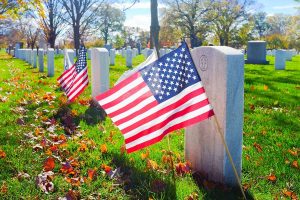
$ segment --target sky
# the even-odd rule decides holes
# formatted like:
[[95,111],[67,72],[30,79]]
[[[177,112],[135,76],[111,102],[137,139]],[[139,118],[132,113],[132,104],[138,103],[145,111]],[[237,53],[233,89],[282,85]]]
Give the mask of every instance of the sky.
[[[126,11],[126,17],[125,26],[138,27],[139,27],[145,30],[149,30],[151,17],[150,19],[150,0],[140,0],[140,2],[136,4],[131,8],[127,10]],[[300,3],[298,3],[293,0],[256,0],[257,5],[254,7],[256,7],[255,11],[263,11],[270,15],[278,14],[279,13],[288,14],[292,15],[296,13],[296,9],[295,8],[297,5],[300,6]],[[159,3],[158,7],[163,9],[164,5]],[[123,7],[128,7],[128,5],[123,5]]]

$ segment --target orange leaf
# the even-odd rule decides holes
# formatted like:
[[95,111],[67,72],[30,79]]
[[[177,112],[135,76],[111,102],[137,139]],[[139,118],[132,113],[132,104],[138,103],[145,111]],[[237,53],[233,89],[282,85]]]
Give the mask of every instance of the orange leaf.
[[190,172],[190,168],[189,163],[185,163],[179,162],[179,163],[175,165],[177,174],[182,175],[183,175]]
[[47,173],[47,171],[52,171],[54,169],[55,165],[55,161],[53,157],[48,157],[44,162],[44,169]]
[[155,161],[148,159],[147,162],[147,168],[150,169],[154,170],[158,169],[158,165]]
[[5,158],[6,157],[6,153],[2,150],[0,148],[0,158]]
[[298,152],[296,151],[294,151],[290,149],[288,151],[291,155],[296,156],[297,156]]
[[292,167],[296,168],[300,168],[299,167],[297,160],[296,160],[292,162]]
[[124,154],[126,150],[126,146],[123,144],[120,149],[122,155],[123,154]]
[[256,90],[255,89],[255,88],[252,84],[250,87],[251,92],[252,91]]
[[63,164],[61,169],[59,170],[63,173],[68,174],[72,172],[73,172],[73,167],[69,164],[71,163],[67,162]]
[[103,154],[107,153],[108,150],[106,144],[102,144],[100,147],[101,153],[103,153]]
[[259,144],[255,142],[253,145],[255,147],[258,152],[262,152],[262,148]]
[[249,106],[250,110],[255,110],[255,108],[254,104],[250,104]]
[[144,160],[149,157],[149,150],[147,150],[146,153],[141,153],[141,159]]
[[268,90],[268,86],[266,85],[264,85],[264,89],[265,91]]
[[268,176],[267,179],[272,182],[275,182],[277,178],[276,177],[276,176],[272,174]]
[[76,186],[80,186],[80,178],[65,178],[65,180],[69,183],[71,183],[71,185]]
[[81,143],[79,148],[80,149],[78,150],[83,152],[87,150],[88,149],[86,144],[82,143]]
[[88,172],[88,177],[91,181],[92,180],[96,177],[96,170],[94,169],[89,169]]
[[298,200],[298,198],[296,194],[292,191],[290,191],[286,189],[284,189],[283,192],[284,195],[291,198],[293,200]]
[[109,173],[111,171],[111,167],[107,166],[109,165],[103,164],[102,163],[101,168],[107,173]]

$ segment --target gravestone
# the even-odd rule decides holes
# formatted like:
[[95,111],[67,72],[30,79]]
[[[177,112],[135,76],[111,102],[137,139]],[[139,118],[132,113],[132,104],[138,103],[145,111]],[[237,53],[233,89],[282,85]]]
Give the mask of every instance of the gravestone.
[[137,56],[138,52],[137,48],[133,48],[132,51],[133,55],[132,56],[133,58]]
[[19,49],[21,49],[21,44],[20,43],[16,43],[15,46],[15,56],[16,58],[20,58],[19,53]]
[[92,68],[91,72],[92,88],[92,97],[95,97],[100,94],[108,90],[109,88],[109,54],[106,48],[92,48],[91,51],[91,64]]
[[[222,134],[223,134],[231,154],[239,176],[241,175],[243,121],[244,89],[244,55],[238,50],[224,46],[202,47],[193,49],[191,53],[209,100],[220,125]],[[212,117],[195,125],[186,128],[185,133],[185,156],[186,160],[190,161],[195,171],[199,171],[205,175],[208,179],[216,182],[223,183],[233,186],[238,186],[233,170],[223,144],[215,122]]]
[[126,52],[126,66],[128,67],[132,67],[132,50],[131,49],[127,49]]
[[122,48],[121,53],[122,57],[124,58],[126,56],[126,52],[125,48]]
[[152,54],[154,50],[153,49],[149,49],[148,48],[147,53],[146,59],[147,58]]
[[142,54],[141,53],[142,46],[140,42],[137,43],[138,55]]
[[286,50],[276,50],[275,53],[275,69],[278,70],[285,70],[285,66],[286,56],[287,53]]
[[53,77],[54,75],[54,50],[55,49],[49,48],[47,54],[47,65],[48,73],[48,77]]
[[43,49],[39,49],[38,54],[39,60],[38,64],[39,62],[39,72],[44,72],[44,53]]
[[91,49],[88,49],[87,52],[87,59],[91,59]]
[[105,47],[108,51],[109,53],[111,48],[112,50],[112,45],[110,44],[106,44],[105,46],[104,44],[104,49]]
[[159,50],[159,53],[160,57],[164,56],[166,53],[166,49],[163,48]]
[[264,41],[248,41],[247,50],[247,59],[245,62],[249,64],[266,64],[270,63],[266,60],[266,42]]
[[74,50],[70,49],[65,49],[64,52],[65,56],[64,54],[64,70],[70,69],[68,68],[71,67],[74,63]]
[[30,53],[30,65],[33,66],[34,60],[34,52],[31,48]]
[[33,51],[33,68],[37,68],[37,51],[35,48]]
[[286,50],[285,55],[286,53],[286,60],[291,61],[293,56],[292,51],[290,50]]
[[115,65],[115,56],[116,52],[115,49],[111,49],[109,54],[110,56],[110,65]]
[[172,50],[173,49],[168,49],[170,48],[166,49],[166,54],[171,52]]

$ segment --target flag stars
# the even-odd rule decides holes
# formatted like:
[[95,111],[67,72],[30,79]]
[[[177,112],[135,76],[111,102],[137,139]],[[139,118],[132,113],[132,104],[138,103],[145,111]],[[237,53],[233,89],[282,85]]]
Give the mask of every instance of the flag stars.
[[169,56],[166,60],[169,62],[170,60]]
[[182,48],[181,51],[184,52],[185,50],[185,48]]
[[159,65],[160,66],[164,65],[160,62]]
[[182,58],[183,58],[183,54],[178,55]]
[[167,63],[165,63],[164,66],[167,67],[170,65]]

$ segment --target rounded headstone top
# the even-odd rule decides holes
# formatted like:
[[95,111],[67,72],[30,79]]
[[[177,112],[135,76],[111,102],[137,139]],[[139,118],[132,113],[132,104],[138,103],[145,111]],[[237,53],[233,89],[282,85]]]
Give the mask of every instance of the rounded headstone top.
[[248,41],[248,43],[266,43],[266,41],[258,40],[251,40],[253,41]]
[[107,52],[108,54],[108,50],[105,48],[93,48],[99,52]]

